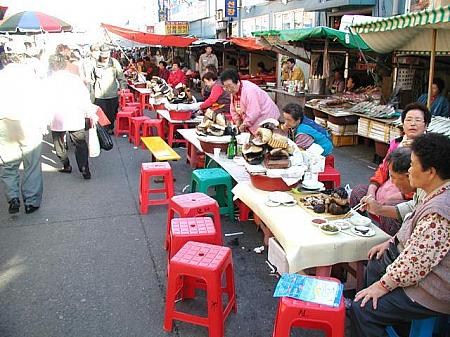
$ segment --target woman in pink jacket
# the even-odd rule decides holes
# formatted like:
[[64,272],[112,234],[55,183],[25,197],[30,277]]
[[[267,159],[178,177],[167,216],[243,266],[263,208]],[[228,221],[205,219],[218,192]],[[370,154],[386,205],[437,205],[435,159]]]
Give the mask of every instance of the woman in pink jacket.
[[278,120],[280,116],[279,109],[268,94],[252,82],[244,80],[240,80],[239,76],[236,70],[232,69],[226,69],[221,76],[221,81],[225,90],[230,93],[231,98],[230,111],[233,120],[236,124],[241,132],[249,131],[254,134],[261,122],[270,118]]

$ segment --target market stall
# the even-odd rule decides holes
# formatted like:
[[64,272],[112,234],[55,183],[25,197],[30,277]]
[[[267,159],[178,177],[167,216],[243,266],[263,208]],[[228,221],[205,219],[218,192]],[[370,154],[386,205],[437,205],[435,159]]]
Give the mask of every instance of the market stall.
[[[298,103],[304,106],[309,99],[326,96],[327,92],[327,85],[330,80],[330,70],[338,67],[343,69],[345,68],[344,76],[346,79],[349,71],[349,59],[352,57],[356,58],[351,64],[357,65],[359,54],[364,51],[369,51],[370,49],[359,37],[345,32],[325,27],[310,28],[287,30],[275,30],[259,32],[255,32],[254,35],[270,43],[280,46],[280,48],[286,48],[286,46],[293,46],[306,52],[306,59],[300,56],[301,61],[307,61],[310,65],[310,72],[304,77],[310,79],[304,83],[291,83],[288,81],[281,83],[278,87],[270,90],[275,91],[277,105],[281,108],[286,104],[292,102]],[[364,65],[356,71],[365,71]]]

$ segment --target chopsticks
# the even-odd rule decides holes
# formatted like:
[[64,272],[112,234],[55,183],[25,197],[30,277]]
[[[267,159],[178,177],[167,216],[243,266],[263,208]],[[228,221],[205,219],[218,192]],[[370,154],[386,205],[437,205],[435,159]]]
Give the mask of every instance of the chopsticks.
[[372,197],[372,195],[368,195],[368,196],[362,198],[360,202],[352,208],[344,215],[343,219],[345,219],[349,217],[349,215],[352,215],[352,213],[357,211],[362,207],[366,206],[367,204],[366,200]]

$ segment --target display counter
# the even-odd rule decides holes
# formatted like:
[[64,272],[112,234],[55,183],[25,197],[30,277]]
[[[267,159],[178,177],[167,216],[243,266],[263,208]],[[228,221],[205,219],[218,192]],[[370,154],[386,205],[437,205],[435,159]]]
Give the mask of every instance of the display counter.
[[323,95],[319,95],[307,93],[290,93],[285,90],[276,88],[268,88],[266,91],[274,93],[275,97],[275,102],[280,110],[281,111],[284,106],[289,103],[295,103],[300,104],[303,108],[307,101],[311,99],[318,98],[323,98],[327,96]]

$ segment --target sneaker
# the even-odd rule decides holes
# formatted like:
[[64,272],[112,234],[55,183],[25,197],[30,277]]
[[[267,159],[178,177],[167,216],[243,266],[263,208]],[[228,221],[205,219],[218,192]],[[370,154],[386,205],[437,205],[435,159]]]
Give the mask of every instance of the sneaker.
[[14,214],[19,212],[20,204],[20,200],[18,198],[14,198],[9,201],[9,214]]

